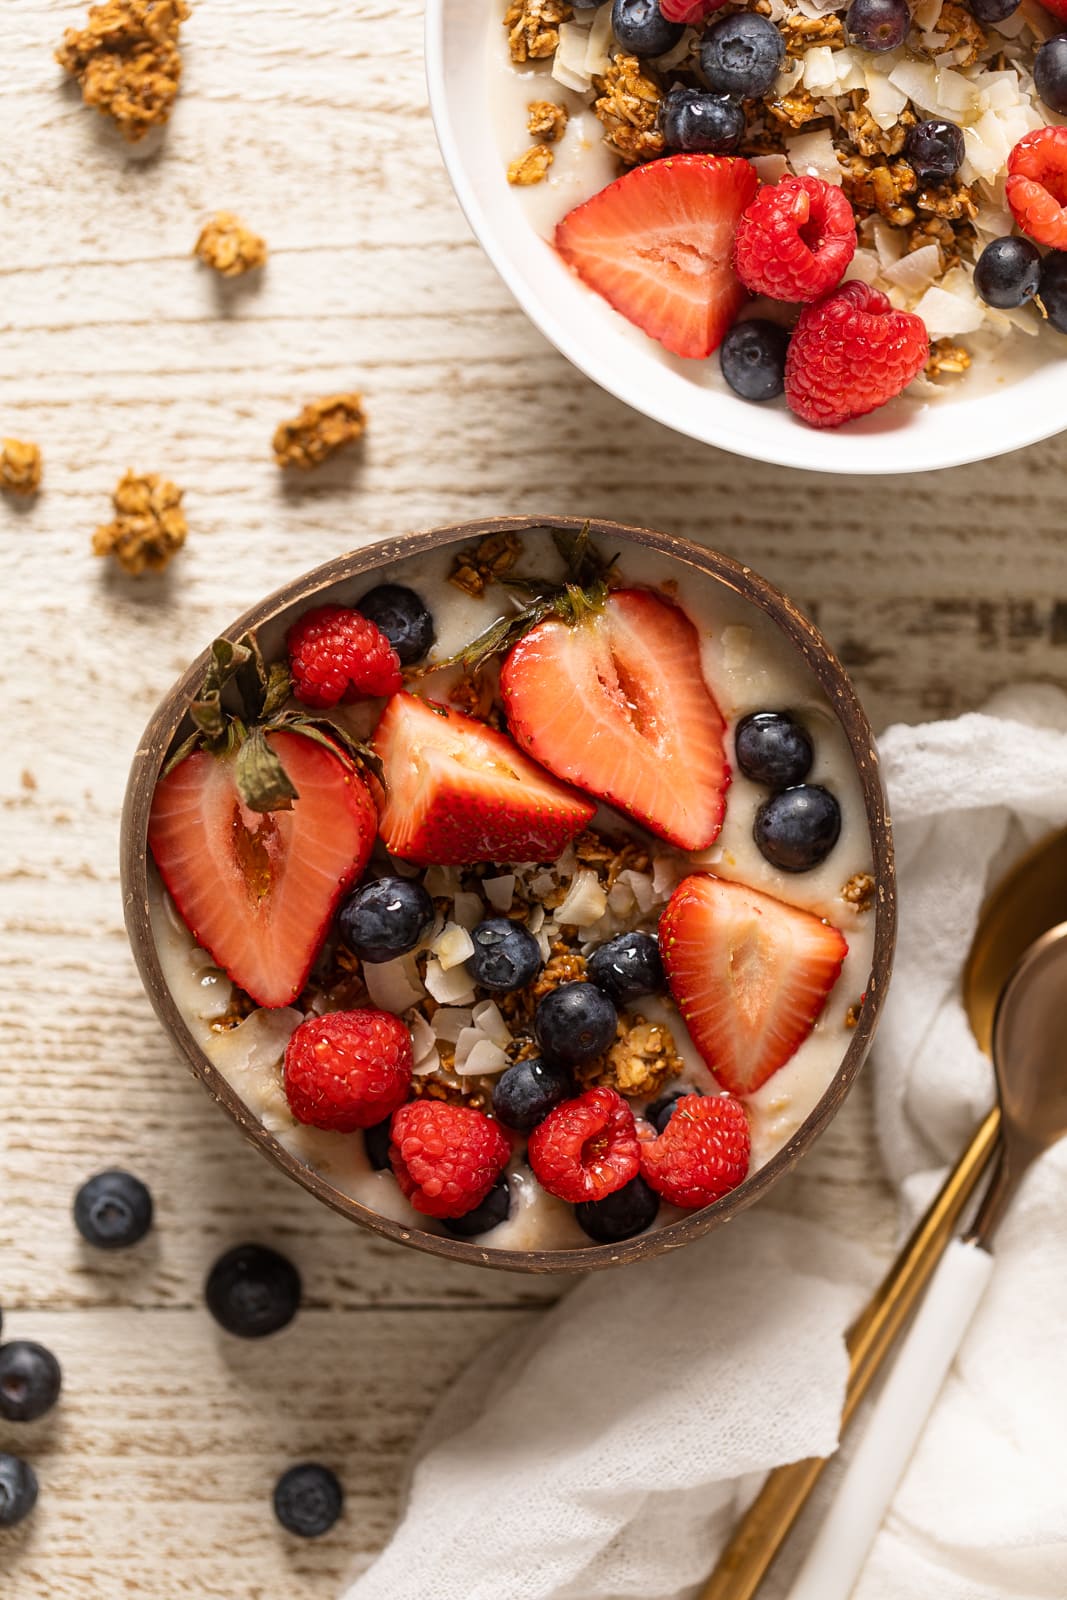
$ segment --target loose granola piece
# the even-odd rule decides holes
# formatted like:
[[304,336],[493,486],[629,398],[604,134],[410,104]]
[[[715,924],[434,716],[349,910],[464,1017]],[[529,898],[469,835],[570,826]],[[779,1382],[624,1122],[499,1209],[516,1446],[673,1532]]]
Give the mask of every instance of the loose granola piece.
[[799,85],[780,96],[773,94],[767,97],[763,103],[767,112],[773,120],[783,127],[796,131],[812,122],[824,117],[810,91]]
[[847,42],[843,21],[840,16],[832,13],[817,17],[808,17],[797,11],[787,16],[779,26],[783,36],[787,55],[797,58],[813,47],[827,47],[833,50],[843,49]]
[[568,122],[568,113],[565,107],[555,102],[543,100],[529,102],[528,109],[527,127],[531,136],[537,139],[542,139],[550,143],[558,141],[562,136]]
[[576,947],[563,938],[557,938],[552,945],[549,959],[535,981],[522,989],[514,990],[496,997],[497,1005],[513,1034],[520,1036],[529,1029],[538,1002],[562,984],[581,980],[585,973],[585,962]]
[[268,253],[265,241],[250,229],[233,213],[223,211],[215,214],[202,228],[193,251],[196,258],[225,278],[237,277],[264,265]]
[[638,1014],[619,1014],[617,1038],[604,1055],[577,1068],[576,1075],[583,1089],[596,1085],[610,1087],[627,1096],[654,1096],[668,1079],[682,1072],[683,1063],[676,1050],[672,1034],[665,1025],[649,1022]]
[[924,370],[926,377],[933,380],[943,377],[955,377],[963,374],[971,366],[971,356],[965,348],[954,343],[951,338],[945,337],[932,343],[930,358]]
[[954,0],[945,0],[933,29],[928,30],[938,35],[947,35],[947,42],[937,45],[935,54],[939,56],[955,51],[961,45],[967,45],[967,53],[957,65],[957,69],[976,63],[989,42],[985,30],[970,12]]
[[593,79],[598,96],[594,104],[594,113],[605,128],[605,141],[629,164],[633,165],[660,155],[664,148],[664,138],[658,127],[659,108],[664,94],[658,83],[644,72],[636,55],[616,55],[606,73]]
[[493,691],[492,684],[487,675],[476,669],[459,678],[448,691],[448,700],[466,715],[485,720],[493,701]]
[[972,221],[978,214],[978,206],[971,188],[958,182],[954,187],[944,186],[920,190],[915,199],[915,207],[919,213],[950,221]]
[[40,485],[42,472],[41,452],[36,444],[11,438],[0,438],[0,491],[27,497],[36,493]]
[[57,62],[81,84],[84,102],[112,118],[125,139],[132,144],[142,139],[151,128],[167,121],[179,88],[183,67],[178,42],[181,23],[191,15],[186,0],[106,0],[90,7],[86,28],[66,30],[63,43],[55,52]]
[[840,890],[840,898],[852,906],[858,912],[866,912],[871,908],[876,883],[875,878],[869,873],[863,872],[855,874],[849,878]]
[[568,0],[512,0],[504,17],[503,24],[507,30],[511,59],[518,65],[530,60],[546,59],[554,54],[559,44],[559,25],[571,19],[573,12]]
[[896,226],[907,226],[914,222],[916,214],[914,205],[909,203],[909,197],[914,195],[918,185],[914,171],[907,161],[900,159],[889,162],[883,157],[871,158],[839,152],[838,157],[843,169],[843,189],[859,218],[876,211]]
[[849,1006],[845,1016],[844,1023],[845,1028],[851,1030],[855,1028],[858,1024],[863,1002],[861,997],[861,1000]]
[[621,841],[608,838],[592,830],[586,830],[574,840],[575,854],[579,862],[596,870],[608,889],[613,887],[622,871],[629,870],[646,873],[651,870],[651,857],[647,848],[632,840]]
[[868,111],[866,91],[854,90],[850,94],[851,107],[845,114],[843,124],[847,140],[861,156],[868,157],[877,155],[896,156],[903,149],[909,130],[916,125],[917,119],[911,108],[904,108],[892,128],[882,129]]
[[258,1009],[255,1001],[244,991],[234,985],[231,992],[231,997],[227,1010],[221,1015],[211,1020],[209,1025],[210,1031],[218,1033],[229,1031],[238,1026],[254,1011]]
[[139,475],[128,469],[112,495],[116,516],[114,521],[97,529],[93,536],[92,547],[95,555],[112,555],[127,574],[138,576],[146,571],[161,572],[176,552],[185,544],[188,525],[181,509],[183,493],[173,482],[155,473]]
[[359,440],[365,432],[367,421],[361,394],[354,392],[330,396],[308,403],[296,418],[278,425],[273,438],[273,452],[279,467],[308,470],[319,465],[339,450]]
[[958,228],[944,218],[929,217],[915,221],[908,230],[904,254],[909,254],[932,243],[938,244],[941,254],[941,265],[944,272],[960,262],[961,256],[961,239],[973,235],[973,230],[966,226]]
[[532,146],[520,156],[511,162],[507,170],[507,182],[515,186],[532,186],[543,180],[554,161],[554,153],[548,145],[540,143]]
[[484,536],[475,546],[460,551],[454,559],[448,578],[449,582],[475,598],[481,598],[491,583],[505,576],[514,567],[522,552],[522,542],[515,532],[504,530]]

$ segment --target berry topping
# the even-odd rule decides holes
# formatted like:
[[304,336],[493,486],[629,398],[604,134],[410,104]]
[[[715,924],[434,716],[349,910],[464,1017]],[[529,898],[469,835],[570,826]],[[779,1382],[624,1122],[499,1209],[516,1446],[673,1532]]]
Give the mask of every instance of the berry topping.
[[670,1203],[690,1210],[710,1205],[738,1186],[747,1176],[751,1145],[748,1121],[743,1105],[730,1095],[696,1096],[682,1096],[663,1131],[654,1141],[641,1145],[641,1173],[654,1190]]
[[617,1026],[616,1008],[606,994],[590,983],[578,981],[561,985],[540,1000],[534,1015],[534,1032],[545,1056],[553,1062],[566,1066],[575,1066],[590,1060],[603,1053],[615,1039]]
[[153,1204],[150,1192],[144,1183],[134,1176],[121,1170],[108,1170],[95,1175],[79,1188],[75,1197],[73,1211],[76,1227],[87,1243],[101,1249],[118,1249],[130,1247],[141,1241],[150,1229],[153,1218]]
[[1062,34],[1045,41],[1036,52],[1033,69],[1034,83],[1041,98],[1049,109],[1060,115],[1067,115],[1067,34]]
[[373,1170],[380,1171],[390,1169],[389,1148],[391,1141],[391,1116],[364,1130],[364,1145],[368,1160]]
[[803,783],[815,758],[812,741],[805,728],[787,712],[758,712],[746,716],[738,723],[735,733],[735,752],[738,766],[743,774],[752,781],[776,790]]
[[714,23],[704,36],[700,48],[701,67],[710,89],[742,99],[757,99],[768,93],[774,84],[785,56],[784,40],[777,27],[764,17],[752,12],[737,12]]
[[338,929],[345,943],[361,961],[376,964],[394,959],[413,949],[433,925],[435,914],[434,902],[422,884],[411,879],[391,876],[377,879],[355,890],[343,903],[338,915]]
[[1062,333],[1067,334],[1067,253],[1054,251],[1047,254],[1042,262],[1040,284],[1040,297],[1050,325]]
[[574,1093],[574,1085],[568,1070],[562,1066],[533,1057],[515,1063],[498,1076],[493,1089],[492,1104],[494,1113],[503,1124],[521,1133],[530,1133],[551,1110]]
[[[970,9],[974,17],[985,25],[994,25],[1012,15],[1019,9],[1020,0],[970,0]],[[1048,0],[1044,0],[1047,9],[1056,9],[1048,4]]]
[[991,306],[1002,309],[1016,308],[1037,295],[1041,279],[1042,256],[1030,239],[1009,235],[994,240],[985,246],[976,264],[974,272],[974,287],[982,299]]
[[289,1532],[302,1538],[316,1538],[328,1532],[340,1517],[343,1507],[343,1490],[337,1477],[330,1469],[315,1463],[302,1463],[287,1470],[278,1480],[273,1495],[274,1510],[280,1524]]
[[299,1309],[302,1290],[301,1280],[295,1266],[273,1249],[255,1244],[243,1244],[230,1249],[216,1261],[207,1278],[205,1289],[206,1304],[211,1314],[224,1330],[237,1337],[255,1339],[271,1335],[290,1324]]
[[365,782],[349,762],[313,740],[295,732],[271,732],[264,741],[280,763],[296,794],[289,810],[251,811],[238,794],[234,771],[241,752],[215,755],[200,749],[182,760],[157,784],[148,829],[149,845],[166,887],[197,942],[260,1006],[288,1006],[300,994],[332,919],[338,899],[362,871],[374,841],[378,815]]
[[1008,158],[1005,191],[1010,208],[1019,227],[1038,243],[1062,250],[1067,248],[1067,127],[1047,126],[1025,135],[1013,148]]
[[846,15],[846,29],[849,42],[873,53],[887,52],[901,46],[911,26],[911,15],[907,0],[852,0]]
[[620,934],[600,946],[586,959],[586,974],[590,982],[605,992],[618,1007],[632,1000],[661,992],[666,982],[656,939],[648,933],[634,931]]
[[726,4],[728,0],[659,0],[661,11],[668,20],[681,23],[687,26],[697,26],[709,16]]
[[825,860],[834,847],[840,834],[841,818],[838,802],[830,792],[819,785],[802,784],[784,790],[768,799],[758,810],[754,826],[754,837],[761,854],[774,866],[786,872],[799,873],[811,870]]
[[512,648],[501,670],[501,689],[509,725],[518,743],[550,771],[622,810],[661,837],[686,849],[706,849],[721,829],[729,776],[723,745],[724,720],[703,679],[698,632],[682,610],[647,590],[614,590],[601,607],[586,614],[576,625],[550,619],[536,626]]
[[735,266],[741,281],[753,293],[785,301],[804,302],[815,300],[839,283],[855,252],[857,239],[853,209],[841,189],[815,176],[785,177],[777,183],[762,187],[740,218],[735,244]]
[[563,260],[622,315],[675,355],[702,360],[716,348],[746,298],[731,263],[736,222],[758,187],[754,169],[745,159],[690,153],[638,165],[573,210],[556,226],[555,244]]
[[38,1497],[38,1482],[32,1467],[14,1455],[0,1452],[0,1529],[13,1527],[22,1521],[32,1512]]
[[1041,0],[1043,9],[1063,21],[1067,21],[1067,0]]
[[639,1174],[622,1187],[599,1201],[580,1202],[575,1209],[576,1218],[583,1231],[597,1243],[612,1244],[621,1242],[646,1230],[656,1218],[660,1205],[659,1197]]
[[397,1017],[381,1010],[337,1011],[305,1019],[292,1034],[285,1049],[284,1086],[290,1110],[298,1122],[323,1129],[346,1132],[372,1127],[403,1104],[411,1087],[413,1053],[410,1029]]
[[403,666],[410,665],[422,659],[433,645],[435,634],[433,617],[417,593],[409,587],[393,584],[383,584],[369,591],[357,602],[356,609],[377,626],[385,636]]
[[895,311],[887,297],[863,282],[846,282],[821,302],[804,308],[792,337],[786,364],[785,388],[787,403],[796,414],[816,427],[832,427],[874,410],[901,392],[923,368],[929,356],[929,337],[922,319],[912,313]]
[[385,846],[394,855],[423,865],[555,860],[592,817],[596,807],[533,764],[508,737],[462,713],[401,693],[389,700],[374,736],[374,747],[383,764],[385,797],[379,825]]
[[790,336],[786,328],[767,319],[753,318],[735,323],[725,337],[719,349],[720,366],[727,384],[743,399],[760,403],[783,393],[785,368]]
[[653,57],[666,53],[680,40],[684,31],[684,24],[668,21],[656,0],[613,0],[611,17],[612,31],[617,42],[625,50],[639,57]]
[[688,1096],[700,1095],[701,1091],[683,1086],[676,1086],[652,1103],[645,1107],[642,1114],[658,1133],[662,1133],[677,1107],[680,1100]]
[[400,662],[386,635],[373,622],[358,611],[335,605],[326,605],[306,612],[288,632],[287,640],[293,695],[305,705],[324,709],[364,697],[389,696],[401,687]]
[[542,956],[537,940],[525,926],[506,917],[497,917],[481,922],[471,932],[474,950],[467,963],[467,969],[477,984],[491,992],[506,993],[524,987],[534,980],[542,965]]
[[962,129],[952,122],[934,119],[921,121],[908,130],[904,148],[905,157],[913,169],[920,183],[926,185],[942,183],[953,177],[961,166],[965,155],[965,143]]
[[840,932],[816,916],[735,882],[697,873],[681,881],[660,920],[660,939],[669,986],[698,1051],[723,1086],[736,1094],[752,1094],[787,1061],[809,1035],[838,976],[848,947]]
[[730,154],[736,149],[745,131],[745,116],[742,106],[729,96],[713,94],[675,84],[662,104],[661,128],[667,148],[680,151]]
[[497,1124],[477,1109],[424,1098],[403,1106],[393,1117],[390,1161],[402,1192],[417,1212],[438,1218],[461,1218],[484,1203],[510,1158],[510,1144]]
[[459,1238],[477,1237],[492,1230],[508,1219],[511,1208],[511,1190],[506,1176],[501,1175],[480,1205],[460,1217],[442,1219],[446,1231]]
[[52,1409],[59,1397],[62,1381],[60,1365],[50,1350],[33,1341],[17,1340],[0,1346],[0,1418],[12,1422],[33,1422]]
[[599,1086],[556,1107],[529,1135],[528,1158],[535,1177],[546,1191],[572,1204],[602,1200],[636,1178],[640,1165],[640,1148],[632,1110],[615,1090]]

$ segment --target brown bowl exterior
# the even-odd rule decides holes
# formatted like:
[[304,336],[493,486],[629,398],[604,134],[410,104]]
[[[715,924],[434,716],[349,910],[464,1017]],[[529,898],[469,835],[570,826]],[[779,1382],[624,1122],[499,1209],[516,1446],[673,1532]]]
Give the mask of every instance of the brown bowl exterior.
[[[792,1138],[756,1173],[716,1204],[625,1243],[549,1251],[492,1250],[477,1244],[422,1231],[381,1216],[347,1196],[285,1149],[251,1112],[191,1037],[164,978],[150,925],[147,826],[155,783],[209,660],[206,650],[166,695],[146,729],[132,765],[124,803],[120,849],[125,921],[138,969],[157,1014],[199,1080],[258,1150],[332,1209],[387,1238],[451,1260],[505,1270],[532,1272],[585,1271],[646,1258],[676,1249],[732,1218],[762,1197],[805,1153],[837,1112],[857,1076],[873,1038],[891,972],[896,926],[895,878],[891,829],[871,728],[844,669],[813,625],[778,590],[747,568],[718,553],[673,536],[610,522],[589,522],[590,532],[614,549],[629,544],[650,549],[717,581],[766,612],[802,655],[829,700],[848,738],[862,785],[877,884],[874,954],[862,1009],[843,1060],[821,1100]],[[387,540],[338,558],[288,583],[223,630],[229,638],[259,627],[293,607],[304,607],[333,584],[370,574],[383,565],[452,544],[465,544],[494,531],[580,530],[585,519],[516,517],[480,520]]]

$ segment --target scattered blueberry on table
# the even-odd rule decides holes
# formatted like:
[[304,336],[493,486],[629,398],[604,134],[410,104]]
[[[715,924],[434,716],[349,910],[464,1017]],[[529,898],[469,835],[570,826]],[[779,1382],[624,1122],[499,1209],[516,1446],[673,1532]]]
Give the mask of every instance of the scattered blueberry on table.
[[206,1279],[205,1296],[209,1311],[224,1330],[240,1338],[257,1339],[278,1332],[292,1321],[300,1305],[302,1289],[300,1275],[290,1261],[274,1250],[257,1244],[243,1244],[230,1249],[217,1260]]
[[84,1183],[76,1193],[73,1209],[74,1221],[83,1239],[96,1248],[110,1250],[129,1248],[142,1240],[151,1228],[153,1217],[153,1201],[148,1187],[132,1174],[118,1169],[110,1169],[95,1175]]
[[52,1409],[59,1397],[62,1381],[60,1365],[51,1351],[36,1342],[16,1339],[0,1346],[0,1418],[14,1422],[33,1422]]
[[11,1454],[0,1452],[0,1529],[14,1527],[25,1519],[34,1508],[38,1498],[38,1481],[33,1469],[26,1462]]
[[289,1468],[279,1479],[274,1489],[273,1502],[276,1518],[288,1532],[303,1538],[317,1538],[328,1532],[341,1516],[344,1500],[342,1487],[337,1477],[329,1468],[317,1463],[302,1463]]

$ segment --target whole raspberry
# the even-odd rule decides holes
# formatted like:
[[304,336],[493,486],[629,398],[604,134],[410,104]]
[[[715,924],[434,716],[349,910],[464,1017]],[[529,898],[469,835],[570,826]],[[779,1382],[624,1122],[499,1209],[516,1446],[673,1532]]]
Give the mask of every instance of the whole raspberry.
[[746,1113],[740,1101],[729,1095],[685,1095],[677,1101],[673,1113],[658,1137],[641,1145],[641,1172],[650,1186],[670,1203],[690,1210],[709,1205],[736,1187],[747,1176],[750,1154],[750,1132]]
[[294,696],[306,705],[322,709],[368,696],[389,696],[401,688],[400,660],[379,627],[356,611],[332,604],[307,611],[289,631],[287,641]]
[[529,1135],[528,1159],[535,1176],[546,1191],[572,1204],[601,1200],[627,1184],[638,1173],[641,1154],[632,1110],[617,1092],[607,1087],[597,1087],[556,1107]]
[[816,300],[839,283],[854,254],[857,242],[856,225],[851,205],[840,188],[813,176],[785,177],[776,184],[764,186],[742,214],[735,238],[735,268],[742,282],[753,293],[785,301],[808,302]]
[[284,1061],[284,1086],[290,1108],[297,1121],[319,1128],[345,1132],[372,1127],[404,1103],[411,1085],[413,1058],[411,1035],[404,1023],[390,1013],[370,1009],[334,1012],[304,1020],[289,1038]]
[[474,1108],[422,1098],[403,1106],[392,1119],[389,1159],[402,1192],[419,1213],[439,1218],[460,1218],[480,1205],[493,1187],[510,1157],[511,1146],[498,1124]]
[[1038,243],[1062,250],[1067,248],[1067,126],[1049,126],[1040,128],[1024,136],[1013,148],[1008,159],[1005,193],[1018,227]]
[[919,316],[894,310],[886,296],[863,282],[848,282],[821,301],[804,309],[792,337],[786,361],[785,392],[790,409],[816,427],[832,427],[872,411],[900,393],[922,369],[929,357],[929,336]]
[[659,0],[659,8],[664,18],[671,22],[684,24],[688,26],[697,26],[709,16],[726,4],[728,0]]

